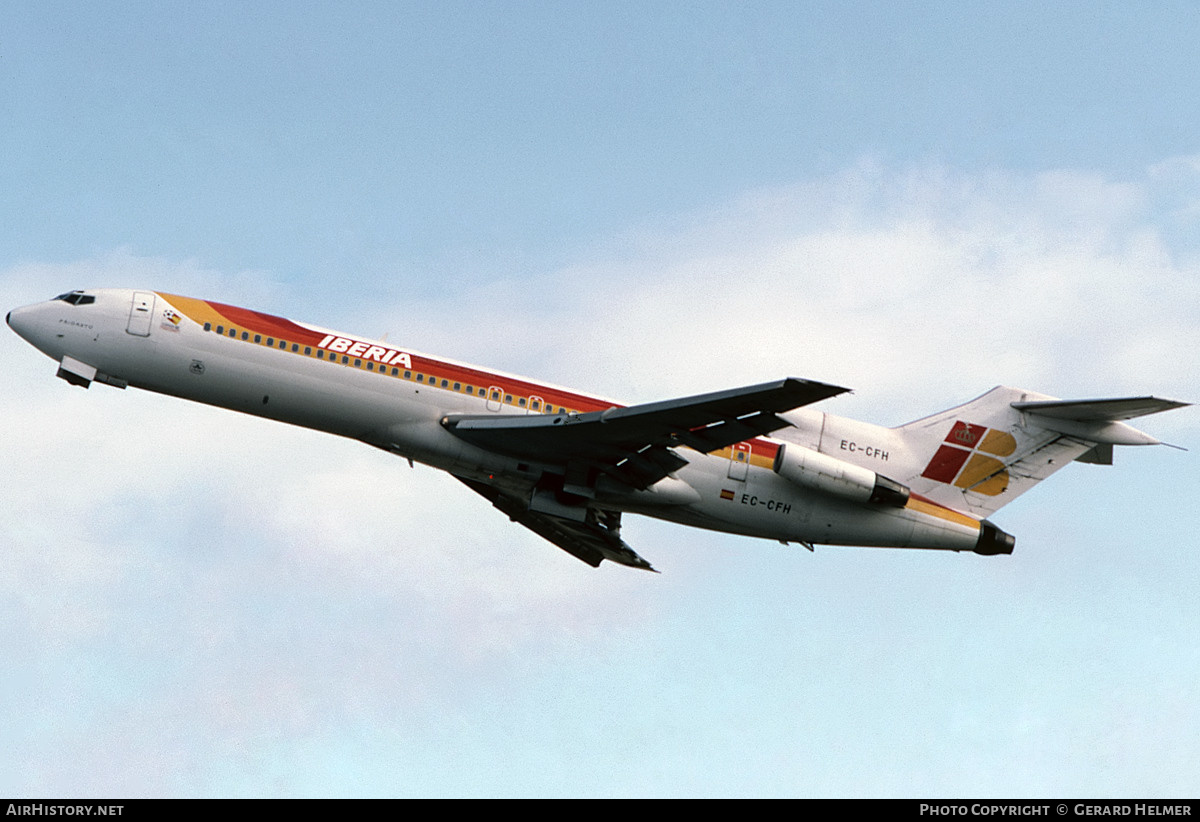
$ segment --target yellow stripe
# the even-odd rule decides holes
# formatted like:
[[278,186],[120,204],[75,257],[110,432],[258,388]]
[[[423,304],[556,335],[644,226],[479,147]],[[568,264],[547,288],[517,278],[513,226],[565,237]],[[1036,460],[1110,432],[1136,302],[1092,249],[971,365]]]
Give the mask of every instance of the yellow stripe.
[[979,520],[952,510],[943,506],[914,497],[910,497],[906,508],[925,514],[969,527],[980,528]]
[[[752,450],[748,464],[754,466],[769,469],[773,469],[774,465],[774,457],[769,457]],[[710,455],[726,459],[733,459],[733,447],[726,447],[709,453]]]
[[228,324],[229,320],[221,315],[205,301],[182,296],[158,292],[159,296],[163,298],[181,313],[201,326],[207,321],[213,325],[222,324]]

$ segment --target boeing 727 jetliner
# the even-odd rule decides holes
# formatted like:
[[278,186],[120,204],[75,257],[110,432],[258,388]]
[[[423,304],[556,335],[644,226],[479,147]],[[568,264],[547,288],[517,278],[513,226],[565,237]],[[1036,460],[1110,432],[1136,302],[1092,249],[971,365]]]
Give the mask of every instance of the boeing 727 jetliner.
[[1111,465],[1113,445],[1155,445],[1159,441],[1123,421],[1187,404],[1153,397],[1071,401],[1001,386],[966,404],[893,429],[840,417],[808,407],[848,389],[796,378],[685,398],[628,406],[555,386],[221,303],[147,291],[100,289],[72,292],[9,312],[6,320],[15,332],[58,363],[57,375],[73,385],[132,386],[348,437],[449,472],[509,517],[594,567],[605,560],[653,570],[620,536],[621,514],[636,513],[703,528],[788,542],[973,551],[984,555],[1011,554],[1015,539],[987,520],[993,513],[1072,460]]

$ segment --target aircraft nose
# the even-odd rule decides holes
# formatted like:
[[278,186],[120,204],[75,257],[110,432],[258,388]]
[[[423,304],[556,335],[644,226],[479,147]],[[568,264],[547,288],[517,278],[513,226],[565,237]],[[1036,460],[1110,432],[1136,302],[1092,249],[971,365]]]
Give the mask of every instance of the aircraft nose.
[[20,336],[28,341],[30,340],[31,326],[29,314],[29,307],[14,308],[6,314],[6,323]]

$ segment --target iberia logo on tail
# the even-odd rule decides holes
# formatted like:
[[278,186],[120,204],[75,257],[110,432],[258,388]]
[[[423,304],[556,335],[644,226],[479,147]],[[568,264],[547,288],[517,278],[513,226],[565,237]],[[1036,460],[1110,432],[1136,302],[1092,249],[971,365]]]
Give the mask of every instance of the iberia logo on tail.
[[995,496],[1008,489],[1009,475],[1004,464],[997,457],[1005,457],[1014,453],[1017,443],[1010,433],[962,422],[957,420],[921,476],[981,494]]

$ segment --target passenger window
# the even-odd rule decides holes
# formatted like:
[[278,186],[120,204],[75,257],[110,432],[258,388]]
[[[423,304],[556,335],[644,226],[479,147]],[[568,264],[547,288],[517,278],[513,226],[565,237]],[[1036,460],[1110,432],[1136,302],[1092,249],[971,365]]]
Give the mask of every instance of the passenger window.
[[261,343],[262,339],[261,335],[256,334],[254,337],[254,341],[256,344]]

